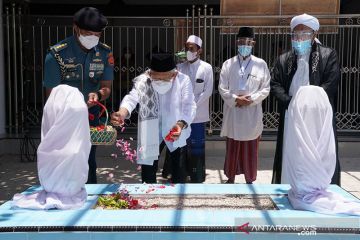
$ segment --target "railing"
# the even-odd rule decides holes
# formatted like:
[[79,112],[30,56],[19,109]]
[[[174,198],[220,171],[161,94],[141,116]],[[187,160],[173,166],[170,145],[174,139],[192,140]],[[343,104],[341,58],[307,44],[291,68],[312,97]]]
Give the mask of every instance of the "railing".
[[[112,88],[112,95],[106,103],[109,109],[116,110],[122,98],[132,88],[132,79],[148,68],[152,52],[160,50],[174,52],[180,51],[183,47],[188,35],[193,34],[200,35],[203,40],[204,49],[202,58],[213,66],[215,83],[210,103],[211,120],[208,126],[208,132],[221,129],[223,104],[217,89],[222,63],[236,54],[235,34],[240,26],[238,21],[253,19],[263,19],[278,23],[273,26],[254,26],[256,33],[256,45],[253,53],[266,61],[271,70],[278,55],[290,48],[289,29],[288,20],[293,16],[248,16],[244,17],[234,16],[213,16],[212,11],[205,6],[203,9],[194,7],[186,12],[186,17],[108,17],[110,25],[103,32],[101,41],[112,46],[115,59],[115,77]],[[67,37],[72,35],[72,17],[54,16],[32,16],[22,14],[22,10],[14,5],[6,7],[3,21],[7,87],[6,103],[7,109],[7,126],[10,132],[40,126],[42,109],[45,102],[44,91],[42,85],[44,61],[48,47]],[[336,25],[322,25],[318,38],[325,45],[336,49],[341,66],[341,81],[338,89],[337,110],[338,130],[342,131],[360,133],[360,103],[359,99],[360,91],[360,65],[359,61],[360,53],[360,38],[359,34],[360,20],[360,15],[337,15],[335,16],[317,16],[321,19],[335,20]],[[269,96],[263,103],[265,131],[277,129],[278,121],[278,110],[276,101]],[[136,126],[136,115],[128,122],[128,126]],[[126,52],[131,52],[133,57],[127,58]]]

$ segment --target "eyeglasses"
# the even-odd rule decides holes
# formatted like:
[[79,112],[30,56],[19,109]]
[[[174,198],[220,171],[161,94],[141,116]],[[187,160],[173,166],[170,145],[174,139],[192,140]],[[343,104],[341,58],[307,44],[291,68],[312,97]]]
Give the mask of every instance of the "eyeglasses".
[[306,40],[311,39],[314,33],[315,32],[292,32],[291,34],[290,32],[291,39],[294,40]]
[[237,45],[252,45],[254,41],[251,39],[247,38],[245,39],[237,39],[236,41]]
[[174,75],[174,73],[155,73],[150,71],[149,73],[148,73],[151,79],[155,81],[169,81],[173,79]]

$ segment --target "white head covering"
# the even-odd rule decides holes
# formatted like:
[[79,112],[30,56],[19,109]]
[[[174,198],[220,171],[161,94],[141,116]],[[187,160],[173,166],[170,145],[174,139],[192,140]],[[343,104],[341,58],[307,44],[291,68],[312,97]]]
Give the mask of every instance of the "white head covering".
[[345,199],[341,196],[327,190],[334,172],[336,163],[336,148],[333,127],[333,111],[327,95],[323,88],[316,86],[302,86],[297,92],[291,101],[288,108],[288,116],[284,138],[286,142],[283,158],[283,171],[292,188],[288,191],[288,197],[290,202],[295,209],[312,211],[329,214],[343,213],[356,215],[360,213],[360,203]]
[[84,187],[87,180],[88,172],[88,159],[91,147],[87,105],[81,92],[76,88],[65,85],[60,85],[52,89],[51,93],[44,107],[41,131],[41,142],[37,150],[38,168],[38,173],[40,182],[44,190],[30,195],[26,195],[18,194],[14,196],[14,202],[13,206],[25,208],[38,209],[48,209],[52,208],[65,209],[77,208],[83,205],[86,200],[87,194]]
[[197,44],[201,49],[202,46],[202,42],[201,38],[198,37],[194,35],[190,35],[187,40],[186,43],[193,43]]
[[301,24],[307,26],[315,31],[318,31],[320,26],[318,19],[312,16],[305,13],[304,14],[293,17],[290,24],[290,25],[292,31],[296,26]]

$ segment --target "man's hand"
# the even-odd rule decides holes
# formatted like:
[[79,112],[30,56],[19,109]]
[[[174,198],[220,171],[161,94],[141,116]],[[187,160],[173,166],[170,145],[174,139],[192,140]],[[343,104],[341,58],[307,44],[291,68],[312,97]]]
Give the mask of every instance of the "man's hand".
[[235,101],[236,101],[236,107],[246,106],[250,105],[253,101],[252,101],[250,96],[246,95],[239,95]]
[[177,140],[180,136],[182,131],[182,127],[184,126],[180,126],[183,124],[178,122],[178,123],[175,124],[172,128],[169,133],[166,137],[165,140],[173,142]]
[[99,94],[95,93],[92,92],[88,94],[88,97],[87,106],[90,108],[96,105],[97,104],[95,102],[99,101],[98,96],[98,95]]
[[129,113],[127,109],[123,108],[120,108],[119,111],[115,112],[111,114],[111,121],[109,121],[113,124],[111,125],[118,126],[122,126],[124,123],[125,118],[126,118]]

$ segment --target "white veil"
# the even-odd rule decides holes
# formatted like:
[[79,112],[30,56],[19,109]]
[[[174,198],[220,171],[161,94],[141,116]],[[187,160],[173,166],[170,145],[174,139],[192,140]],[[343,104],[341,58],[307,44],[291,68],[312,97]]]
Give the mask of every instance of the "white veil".
[[38,168],[38,173],[40,182],[44,190],[28,195],[16,194],[13,199],[13,207],[36,209],[48,209],[52,208],[65,209],[79,208],[86,200],[87,194],[84,187],[87,180],[88,170],[88,159],[91,147],[88,117],[88,110],[82,94],[78,89],[65,85],[60,85],[53,88],[44,108],[41,131],[41,142],[37,150]]
[[332,122],[333,118],[332,108],[326,93],[321,87],[313,86],[304,86],[299,88],[289,105],[288,110],[288,121],[285,132],[284,141],[286,141],[286,149],[284,149],[283,164],[284,176],[291,185],[288,195],[289,201],[295,209],[312,211],[329,214],[343,213],[356,215],[360,213],[360,202],[357,202],[345,199],[340,195],[327,190],[335,169],[336,159],[336,148]]

